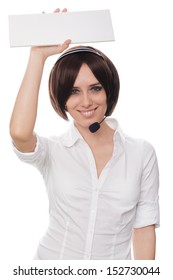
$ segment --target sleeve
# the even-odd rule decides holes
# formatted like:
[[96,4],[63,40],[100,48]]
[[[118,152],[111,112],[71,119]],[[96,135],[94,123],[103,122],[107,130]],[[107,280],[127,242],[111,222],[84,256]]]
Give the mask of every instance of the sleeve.
[[15,146],[13,142],[12,143],[14,151],[17,156],[20,160],[24,162],[32,165],[38,169],[42,174],[44,173],[47,166],[48,166],[49,160],[49,150],[48,139],[41,137],[36,134],[36,136],[37,140],[35,149],[33,152],[25,153],[22,152],[18,150]]
[[160,225],[159,200],[159,172],[157,159],[156,154],[154,149],[149,143],[145,142],[143,152],[143,164],[141,182],[141,188],[139,200],[137,205],[135,221],[134,226],[134,228],[138,228],[147,226],[155,224],[155,227],[159,227]]

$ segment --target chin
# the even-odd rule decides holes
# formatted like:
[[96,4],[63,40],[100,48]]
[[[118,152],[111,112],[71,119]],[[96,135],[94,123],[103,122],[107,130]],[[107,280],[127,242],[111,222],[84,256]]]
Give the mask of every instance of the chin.
[[91,124],[95,122],[95,121],[82,122],[74,121],[75,125],[77,128],[88,129]]

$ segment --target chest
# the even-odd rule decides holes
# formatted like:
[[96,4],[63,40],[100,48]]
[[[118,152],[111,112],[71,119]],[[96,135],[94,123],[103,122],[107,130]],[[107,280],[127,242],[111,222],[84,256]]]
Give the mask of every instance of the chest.
[[114,146],[113,143],[111,143],[106,145],[100,146],[102,145],[92,148],[91,147],[91,151],[93,155],[97,172],[97,176],[99,177],[102,171],[107,164],[111,158],[113,153]]
[[45,177],[46,184],[48,188],[49,197],[51,204],[60,207],[57,205],[64,205],[71,210],[72,208],[78,213],[83,212],[83,216],[87,214],[86,209],[90,209],[91,202],[99,207],[101,213],[105,213],[106,209],[109,209],[109,213],[113,217],[119,213],[119,209],[126,211],[128,204],[130,208],[134,208],[138,200],[140,191],[140,184],[141,172],[140,163],[134,153],[127,157],[122,148],[117,145],[115,147],[111,146],[101,147],[98,146],[95,150],[91,150],[88,145],[82,145],[79,150],[79,145],[68,150],[64,150],[62,154],[59,150],[53,152],[51,159],[51,164],[49,164],[49,169]]
[[[140,187],[139,189],[140,181],[140,173],[138,170],[138,163],[133,161],[133,163],[127,159],[124,153],[119,154],[119,156],[112,155],[112,150],[109,146],[107,153],[103,148],[101,154],[97,148],[93,155],[89,147],[82,154],[81,150],[75,150],[62,156],[54,154],[54,160],[52,161],[52,165],[46,178],[50,199],[58,205],[64,203],[72,209],[74,208],[79,213],[84,209],[88,209],[88,208],[93,200],[95,206],[98,202],[104,214],[104,212],[109,208],[109,213],[118,213],[116,209],[124,209],[128,205],[135,205],[139,195]],[[84,211],[84,215],[88,212]]]
[[132,192],[136,186],[139,186],[141,175],[141,162],[139,154],[132,151],[127,155],[122,146],[115,143],[111,145],[98,146],[92,149],[82,141],[75,146],[69,149],[58,150],[58,149],[53,151],[47,170],[44,176],[47,185],[52,185],[51,189],[58,192],[63,190],[64,193],[69,192],[75,196],[76,190],[81,190],[89,192],[96,188],[105,188],[110,192],[118,191],[123,192],[124,189],[126,193]]

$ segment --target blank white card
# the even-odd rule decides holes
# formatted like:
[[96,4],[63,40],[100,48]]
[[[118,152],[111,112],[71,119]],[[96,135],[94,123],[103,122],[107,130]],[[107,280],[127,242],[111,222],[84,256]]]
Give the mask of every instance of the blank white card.
[[111,18],[110,11],[108,10],[96,10],[92,11],[71,12],[63,13],[41,14],[19,15],[9,15],[9,31],[10,45],[11,47],[34,46],[39,46],[54,45],[63,43],[67,39],[71,39],[73,44],[74,43],[101,42],[104,41],[114,41],[114,35]]

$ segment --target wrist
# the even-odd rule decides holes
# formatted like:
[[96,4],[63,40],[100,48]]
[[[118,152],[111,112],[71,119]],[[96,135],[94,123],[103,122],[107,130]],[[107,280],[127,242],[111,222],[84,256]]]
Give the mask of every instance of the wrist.
[[44,64],[47,58],[44,54],[40,49],[40,47],[32,47],[30,50],[30,58],[40,62]]

